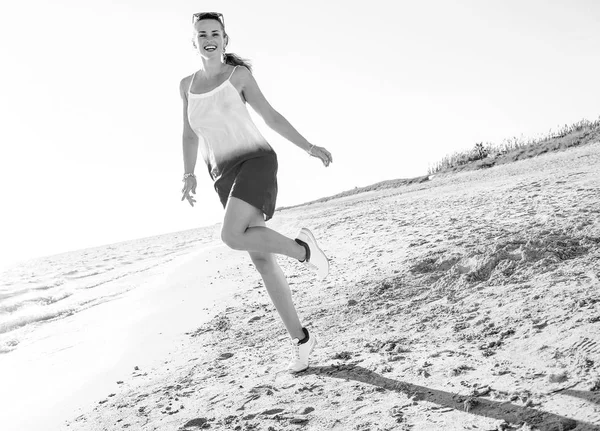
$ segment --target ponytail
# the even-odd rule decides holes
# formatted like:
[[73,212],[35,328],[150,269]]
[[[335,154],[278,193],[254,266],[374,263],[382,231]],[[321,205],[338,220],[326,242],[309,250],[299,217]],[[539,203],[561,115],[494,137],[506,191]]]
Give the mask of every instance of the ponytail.
[[234,66],[241,66],[246,67],[251,73],[252,69],[252,66],[250,61],[232,53],[224,53],[224,63],[227,64]]

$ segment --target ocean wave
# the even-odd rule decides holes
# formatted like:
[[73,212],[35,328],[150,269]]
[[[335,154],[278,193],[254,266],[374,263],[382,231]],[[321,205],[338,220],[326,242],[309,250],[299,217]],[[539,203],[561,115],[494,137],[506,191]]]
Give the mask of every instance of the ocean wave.
[[[91,270],[93,271],[89,271],[80,275],[74,276],[70,276],[67,278],[72,279],[78,279],[90,277],[97,275],[100,275],[107,271],[101,271]],[[75,273],[79,272],[80,271],[75,271]]]
[[4,299],[10,298],[14,296],[20,292],[8,292],[6,293],[0,293],[0,301]]
[[71,296],[72,296],[73,292],[68,290],[41,295],[33,290],[26,292],[20,292],[22,295],[14,296],[0,304],[0,313],[13,313],[24,307],[32,305],[48,306]]
[[8,338],[4,340],[4,339],[0,338],[0,354],[7,353],[15,349],[18,344],[19,344],[19,340],[15,338]]
[[33,323],[41,322],[73,314],[76,310],[72,307],[57,308],[55,307],[50,308],[34,304],[20,309],[16,312],[7,316],[7,317],[0,322],[0,334],[4,334]]
[[0,300],[1,300],[27,294],[33,291],[43,291],[59,287],[65,284],[65,280],[61,279],[54,279],[56,280],[46,281],[29,282],[24,285],[14,284],[11,290],[7,290],[1,293],[0,294]]
[[62,286],[65,282],[65,280],[63,279],[56,279],[52,281],[44,283],[38,283],[38,285],[30,288],[29,291],[41,291],[50,289]]

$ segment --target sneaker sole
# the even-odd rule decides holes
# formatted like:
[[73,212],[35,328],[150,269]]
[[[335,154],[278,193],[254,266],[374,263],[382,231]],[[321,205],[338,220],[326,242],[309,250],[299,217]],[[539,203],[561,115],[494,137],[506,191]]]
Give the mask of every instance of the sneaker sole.
[[301,231],[302,232],[311,238],[312,241],[317,249],[325,258],[325,260],[327,264],[327,271],[325,275],[319,278],[324,279],[329,273],[329,260],[324,252],[319,247],[315,237],[314,236],[311,231],[306,228],[302,228]]

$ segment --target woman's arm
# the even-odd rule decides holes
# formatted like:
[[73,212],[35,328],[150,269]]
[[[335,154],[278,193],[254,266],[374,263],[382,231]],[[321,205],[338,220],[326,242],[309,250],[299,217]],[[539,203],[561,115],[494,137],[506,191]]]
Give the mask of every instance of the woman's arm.
[[198,138],[195,132],[190,127],[187,111],[188,107],[187,92],[187,87],[191,78],[188,77],[183,79],[180,84],[180,93],[183,103],[183,133],[182,138],[184,162],[184,173],[193,173],[197,159],[198,143]]
[[[197,135],[190,127],[187,111],[188,106],[187,93],[186,89],[188,88],[191,77],[183,79],[180,84],[180,93],[183,103],[183,129],[182,140],[184,167],[184,173],[194,173],[195,166],[196,164],[199,144]],[[195,201],[190,192],[194,194],[196,193],[196,185],[197,185],[195,176],[190,176],[184,179],[185,184],[182,190],[182,201],[186,198],[192,207]]]
[[261,91],[256,81],[248,69],[240,67],[236,73],[239,73],[244,97],[252,107],[263,119],[268,126],[279,134],[311,155],[320,158],[326,167],[332,162],[331,153],[324,148],[313,145],[309,142],[290,124],[288,120],[271,106]]

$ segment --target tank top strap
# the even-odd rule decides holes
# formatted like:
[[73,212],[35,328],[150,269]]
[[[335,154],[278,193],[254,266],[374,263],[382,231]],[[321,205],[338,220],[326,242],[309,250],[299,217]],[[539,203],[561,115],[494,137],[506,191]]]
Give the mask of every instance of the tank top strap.
[[195,71],[192,75],[190,82],[189,88],[188,89],[188,93],[191,93],[191,90],[192,86],[196,73]]
[[236,65],[233,70],[229,76],[227,80],[230,80],[236,70],[238,66]]

